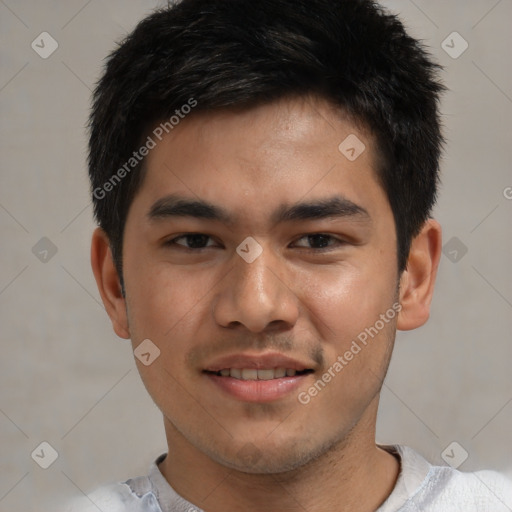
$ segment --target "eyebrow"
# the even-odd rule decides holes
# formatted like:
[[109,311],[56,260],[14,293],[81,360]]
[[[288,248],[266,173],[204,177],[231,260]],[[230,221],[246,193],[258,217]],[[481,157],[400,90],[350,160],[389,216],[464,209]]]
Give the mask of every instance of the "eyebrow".
[[[334,218],[353,218],[360,220],[371,221],[371,217],[366,209],[340,195],[336,195],[331,197],[307,202],[301,202],[290,205],[282,204],[271,214],[271,224],[279,224],[287,222],[293,222]],[[236,224],[237,217],[232,215],[224,207],[202,200],[189,198],[175,194],[171,194],[161,198],[152,205],[147,215],[149,221],[154,221],[176,217],[187,217],[217,221],[229,225]]]

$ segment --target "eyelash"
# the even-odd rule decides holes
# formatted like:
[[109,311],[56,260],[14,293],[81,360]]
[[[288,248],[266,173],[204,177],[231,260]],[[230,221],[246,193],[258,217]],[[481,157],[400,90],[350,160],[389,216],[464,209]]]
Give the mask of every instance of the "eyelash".
[[[328,234],[322,233],[310,233],[302,235],[298,240],[302,240],[303,238],[310,237],[320,236],[336,243],[335,245],[328,245],[327,247],[317,248],[309,248],[301,247],[302,249],[309,250],[315,252],[327,252],[334,249],[337,246],[341,246],[347,243],[345,241]],[[201,252],[210,247],[192,248],[186,247],[182,245],[176,243],[176,241],[185,238],[185,239],[194,236],[203,236],[212,239],[212,237],[208,235],[201,233],[186,233],[173,238],[168,240],[164,242],[164,246],[168,247],[179,246],[183,250],[191,252]]]

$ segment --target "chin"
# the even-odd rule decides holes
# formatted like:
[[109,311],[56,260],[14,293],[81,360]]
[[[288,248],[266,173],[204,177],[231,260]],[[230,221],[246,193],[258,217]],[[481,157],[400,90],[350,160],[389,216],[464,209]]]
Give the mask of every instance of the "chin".
[[245,473],[254,474],[276,474],[294,471],[306,465],[326,452],[330,448],[308,446],[303,442],[294,441],[277,446],[267,442],[263,441],[257,445],[250,442],[240,444],[237,451],[223,454],[215,453],[211,453],[210,457],[226,467]]

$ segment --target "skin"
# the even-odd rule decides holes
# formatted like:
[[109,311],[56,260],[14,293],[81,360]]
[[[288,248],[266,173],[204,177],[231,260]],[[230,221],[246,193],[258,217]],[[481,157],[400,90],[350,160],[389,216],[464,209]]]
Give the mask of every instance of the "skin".
[[[159,467],[167,480],[179,494],[206,511],[373,511],[390,495],[399,472],[399,461],[375,444],[375,427],[381,386],[390,361],[396,329],[415,329],[427,321],[441,249],[441,228],[435,220],[428,220],[412,244],[406,271],[397,275],[396,233],[390,204],[376,177],[377,158],[372,137],[320,98],[282,100],[246,110],[194,114],[185,119],[152,150],[146,159],[147,175],[129,210],[125,228],[123,258],[126,299],[122,296],[107,237],[99,227],[93,234],[91,260],[99,291],[118,337],[131,338],[134,349],[147,337],[162,351],[149,367],[136,360],[143,382],[163,414],[169,454]],[[308,363],[314,372],[304,378],[298,390],[269,403],[252,403],[230,397],[212,384],[202,371],[215,357],[236,353],[260,354],[271,349]],[[339,194],[368,211],[368,215],[273,224],[269,216],[279,205],[329,197]],[[238,218],[230,227],[218,221],[181,217],[148,220],[148,211],[156,201],[171,192],[221,205]],[[305,406],[296,399],[330,368],[364,329],[370,327],[398,300],[402,310]],[[366,150],[352,163],[337,148],[350,133],[365,143]],[[257,240],[264,252],[249,264],[235,250],[248,235]],[[164,243],[186,233],[202,233],[209,236],[198,251],[187,238],[176,239],[177,246]],[[320,252],[321,242],[303,235],[318,233],[331,235],[329,251]]]

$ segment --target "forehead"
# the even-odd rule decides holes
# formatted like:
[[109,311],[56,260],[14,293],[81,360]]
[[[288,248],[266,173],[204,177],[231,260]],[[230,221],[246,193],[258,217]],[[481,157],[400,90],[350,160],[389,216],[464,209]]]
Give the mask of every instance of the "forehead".
[[346,200],[342,208],[353,207],[367,212],[385,198],[376,176],[376,157],[372,136],[326,102],[318,99],[302,98],[284,100],[244,110],[227,110],[210,113],[199,112],[185,118],[158,142],[145,159],[145,177],[139,192],[140,198],[145,204],[146,215],[164,202],[166,196],[177,195],[221,206],[224,218],[230,217],[240,221],[262,219],[272,222],[284,214],[284,205],[296,204],[300,199],[320,200],[337,196]]

